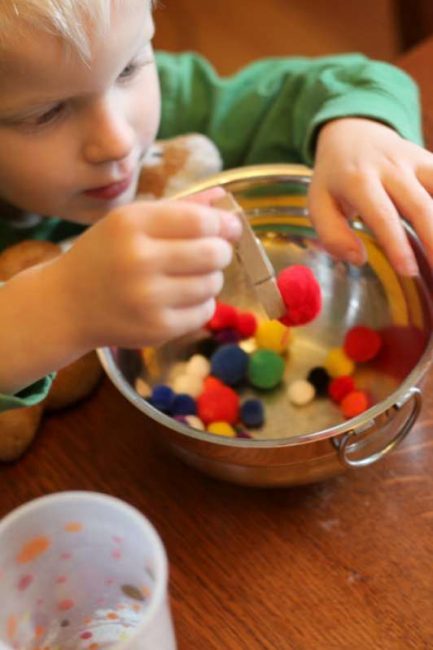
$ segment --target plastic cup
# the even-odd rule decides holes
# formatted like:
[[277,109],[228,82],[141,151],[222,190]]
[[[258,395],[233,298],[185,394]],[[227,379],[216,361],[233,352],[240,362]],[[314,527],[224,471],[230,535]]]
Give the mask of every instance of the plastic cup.
[[168,601],[167,582],[167,559],[163,545],[153,526],[137,510],[116,498],[91,492],[64,492],[37,499],[15,510],[0,522],[0,650],[103,650],[107,648],[118,650],[176,650],[176,645]]

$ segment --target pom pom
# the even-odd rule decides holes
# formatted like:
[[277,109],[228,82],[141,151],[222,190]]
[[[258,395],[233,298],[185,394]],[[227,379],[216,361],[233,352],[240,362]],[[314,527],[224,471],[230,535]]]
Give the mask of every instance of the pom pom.
[[237,343],[241,340],[241,336],[238,330],[234,329],[226,328],[227,329],[222,329],[214,333],[215,341],[219,344],[223,345],[221,344]]
[[342,376],[334,378],[330,383],[328,389],[328,393],[330,397],[334,402],[339,403],[343,400],[344,397],[355,389],[355,382],[352,376]]
[[344,375],[349,375],[353,374],[355,367],[354,362],[347,356],[342,348],[332,348],[329,352],[325,360],[324,367],[332,378]]
[[207,358],[210,358],[214,352],[218,349],[219,345],[218,341],[217,341],[212,337],[208,337],[199,341],[195,347],[196,353],[201,355]]
[[203,379],[210,374],[210,363],[206,357],[199,354],[194,354],[189,360],[186,365],[185,370],[185,374],[192,375]]
[[271,389],[277,386],[280,382],[283,376],[285,367],[284,361],[279,355],[272,351],[263,349],[256,351],[250,355],[248,370],[248,379],[252,385],[260,389]]
[[340,407],[343,414],[345,418],[349,419],[358,415],[368,409],[369,405],[369,400],[367,395],[364,391],[356,390],[347,394],[340,403]]
[[318,366],[311,369],[307,377],[307,381],[311,383],[314,387],[317,395],[322,396],[327,394],[328,388],[330,381],[330,377],[328,371],[323,367]]
[[193,415],[186,415],[188,416],[184,416],[186,424],[192,428],[202,431],[204,431],[205,427],[202,421],[197,416]]
[[226,386],[210,389],[202,393],[197,400],[198,414],[201,420],[206,424],[213,422],[222,421],[232,424],[237,423],[239,412],[239,398],[236,392]]
[[252,435],[247,431],[244,429],[237,427],[236,430],[237,437],[241,439],[252,439]]
[[262,401],[258,399],[251,398],[246,400],[241,406],[240,411],[240,418],[245,426],[253,428],[259,428],[263,426],[265,418],[264,415],[264,409]]
[[250,312],[240,312],[237,316],[237,321],[236,328],[240,335],[242,339],[248,338],[252,337],[255,333],[257,328],[257,320],[254,314]]
[[269,320],[259,323],[255,336],[255,339],[258,347],[268,349],[280,354],[286,350],[291,338],[290,330],[287,327],[277,320]]
[[293,382],[288,386],[287,395],[290,402],[297,406],[302,406],[307,404],[313,400],[315,396],[315,389],[313,385],[309,382],[305,380],[301,379]]
[[224,384],[223,382],[217,378],[211,375],[210,375],[204,380],[203,385],[203,391],[211,390],[211,389],[215,388],[219,388],[225,385]]
[[171,407],[171,412],[173,416],[178,416],[195,415],[197,411],[196,402],[190,395],[186,394],[179,394],[174,397]]
[[165,413],[171,413],[172,406],[175,395],[173,390],[169,386],[162,384],[154,385],[150,399],[150,403],[157,409]]
[[232,329],[236,328],[237,322],[237,310],[232,306],[221,302],[217,302],[215,311],[211,319],[207,323],[206,327],[212,331],[216,331],[229,328]]
[[322,303],[320,287],[316,279],[311,270],[307,267],[299,265],[295,265],[285,269],[278,274],[277,281],[278,287],[287,310],[286,314],[279,319],[281,323],[287,326],[294,326],[306,324],[314,319],[320,312]]
[[183,375],[176,377],[172,384],[174,393],[187,394],[194,398],[197,398],[203,390],[203,380],[197,376],[184,374]]
[[152,391],[151,387],[150,386],[143,378],[139,377],[135,380],[135,389],[138,394],[142,397],[146,399],[150,397],[151,397]]
[[202,421],[195,415],[177,415],[173,417],[177,421],[190,427],[191,428],[203,431],[206,429]]
[[242,381],[246,374],[248,366],[249,355],[236,344],[228,344],[220,347],[211,357],[211,369],[212,375],[229,385],[235,385]]
[[378,332],[367,326],[357,326],[350,329],[346,334],[344,341],[344,350],[348,357],[357,362],[365,362],[371,360],[376,357],[382,346],[382,340]]
[[226,437],[236,437],[236,432],[234,428],[228,423],[223,421],[213,422],[208,426],[207,431],[214,434]]

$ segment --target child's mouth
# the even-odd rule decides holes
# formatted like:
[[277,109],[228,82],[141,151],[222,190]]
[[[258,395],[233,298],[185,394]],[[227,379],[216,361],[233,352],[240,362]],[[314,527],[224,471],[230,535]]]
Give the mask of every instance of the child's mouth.
[[122,194],[130,187],[132,180],[132,173],[122,180],[103,186],[98,187],[84,191],[84,195],[94,198],[102,200],[110,200],[114,199],[118,197]]

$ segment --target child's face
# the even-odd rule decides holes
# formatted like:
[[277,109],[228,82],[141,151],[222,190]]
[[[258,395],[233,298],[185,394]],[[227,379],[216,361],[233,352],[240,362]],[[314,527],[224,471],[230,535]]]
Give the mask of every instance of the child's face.
[[99,219],[110,209],[132,200],[135,193],[140,160],[156,136],[159,123],[160,107],[159,85],[150,41],[153,34],[153,24],[148,3],[141,0],[129,0],[115,9],[110,32],[98,42],[92,42],[92,58],[89,65],[74,52],[66,53],[59,39],[39,31],[28,31],[23,38],[10,41],[0,67],[0,197],[11,204],[28,211],[89,224]]

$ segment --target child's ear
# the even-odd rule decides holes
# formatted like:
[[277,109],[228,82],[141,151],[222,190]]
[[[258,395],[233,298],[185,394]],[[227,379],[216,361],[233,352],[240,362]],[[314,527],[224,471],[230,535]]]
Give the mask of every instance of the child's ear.
[[222,167],[222,160],[218,149],[210,139],[200,134],[189,134],[171,139],[158,141],[153,144],[143,161],[138,186],[137,194],[139,199],[153,199],[169,197],[186,188],[191,184],[221,171]]

